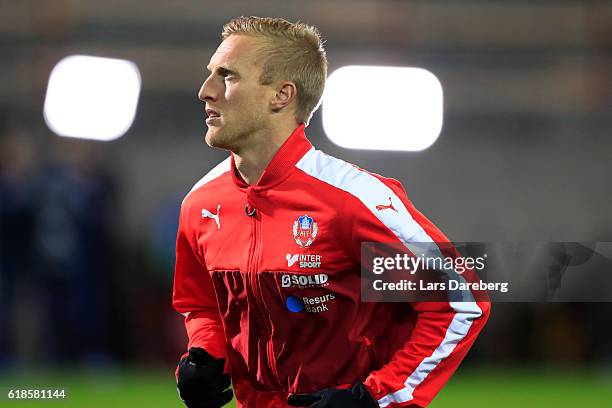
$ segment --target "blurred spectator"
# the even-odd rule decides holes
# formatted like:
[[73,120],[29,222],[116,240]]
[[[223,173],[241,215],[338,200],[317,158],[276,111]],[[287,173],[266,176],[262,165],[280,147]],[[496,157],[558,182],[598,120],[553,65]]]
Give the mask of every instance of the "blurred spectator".
[[95,165],[92,142],[57,139],[56,144],[59,153],[53,161],[45,166],[37,181],[35,203],[36,209],[34,249],[37,277],[44,316],[42,335],[45,339],[45,358],[55,363],[74,362],[99,358],[106,360],[108,356],[108,336],[113,335],[109,331],[107,316],[108,305],[106,299],[108,277],[113,256],[110,233],[114,215],[113,184],[109,176]]
[[16,351],[12,347],[15,342],[14,332],[16,315],[15,308],[16,296],[16,283],[20,275],[27,274],[31,266],[30,260],[33,217],[32,187],[31,180],[34,169],[34,160],[33,149],[29,140],[13,130],[0,140],[0,368],[5,365],[11,364]]

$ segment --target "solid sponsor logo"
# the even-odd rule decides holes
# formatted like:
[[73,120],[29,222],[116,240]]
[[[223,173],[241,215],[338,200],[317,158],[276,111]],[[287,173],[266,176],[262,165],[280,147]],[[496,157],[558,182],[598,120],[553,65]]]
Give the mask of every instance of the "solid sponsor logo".
[[296,254],[292,255],[288,253],[286,257],[288,267],[292,267],[294,265],[299,261],[298,267],[303,268],[308,268],[312,269],[321,267],[321,263],[322,257],[321,255],[311,254]]
[[316,238],[318,234],[318,225],[316,221],[311,217],[305,214],[296,219],[293,224],[292,232],[295,242],[301,247],[309,247],[313,243]]
[[285,274],[281,276],[281,286],[285,288],[294,287],[304,288],[311,287],[322,287],[328,285],[329,276],[325,274],[301,275],[297,274]]

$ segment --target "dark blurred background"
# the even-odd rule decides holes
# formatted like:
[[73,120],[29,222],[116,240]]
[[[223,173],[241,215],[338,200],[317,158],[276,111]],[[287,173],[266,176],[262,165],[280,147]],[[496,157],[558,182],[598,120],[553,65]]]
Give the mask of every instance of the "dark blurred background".
[[[411,200],[454,241],[612,241],[612,1],[533,0],[356,1],[155,1],[0,0],[0,377],[27,383],[31,370],[93,371],[157,370],[173,394],[173,367],[187,345],[181,317],[171,309],[174,245],[180,201],[193,184],[226,155],[204,144],[204,109],[196,97],[208,60],[218,44],[222,24],[239,15],[283,17],[316,25],[324,34],[331,71],[343,65],[415,66],[428,69],[440,79],[444,90],[444,126],[436,143],[423,152],[381,152],[339,149],[323,133],[320,112],[316,112],[306,133],[318,148],[365,168],[401,180]],[[610,303],[500,303],[493,306],[492,317],[464,366],[494,370],[556,367],[581,372],[612,371],[612,308]],[[105,143],[57,137],[46,126],[42,112],[49,72],[58,61],[72,53],[127,59],[138,64],[143,81],[135,123],[121,139]],[[394,89],[385,80],[363,86],[364,113]]]

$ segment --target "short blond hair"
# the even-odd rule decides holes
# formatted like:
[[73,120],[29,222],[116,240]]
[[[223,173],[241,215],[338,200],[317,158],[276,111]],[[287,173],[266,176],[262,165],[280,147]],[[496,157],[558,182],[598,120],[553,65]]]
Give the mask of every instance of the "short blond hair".
[[234,34],[241,34],[261,37],[268,41],[258,50],[263,59],[262,75],[259,82],[263,85],[269,85],[276,81],[283,80],[294,82],[297,89],[297,101],[296,118],[298,122],[308,124],[312,115],[319,105],[324,89],[327,72],[327,59],[320,33],[317,28],[300,22],[292,23],[284,19],[276,18],[246,17],[242,16],[232,20],[223,26],[221,37],[222,41]]

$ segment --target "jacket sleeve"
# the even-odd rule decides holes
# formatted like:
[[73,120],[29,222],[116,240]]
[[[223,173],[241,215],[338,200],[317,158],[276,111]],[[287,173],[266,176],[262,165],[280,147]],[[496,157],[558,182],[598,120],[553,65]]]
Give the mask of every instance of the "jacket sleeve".
[[185,317],[185,325],[188,337],[188,349],[192,347],[201,347],[213,356],[217,358],[225,357],[225,337],[211,277],[207,270],[205,265],[198,255],[195,236],[189,227],[187,206],[184,202],[181,210],[176,246],[176,259],[173,296],[173,308]]
[[[488,301],[460,302],[413,302],[404,306],[417,312],[417,319],[411,335],[402,348],[395,352],[389,361],[379,369],[370,373],[364,383],[381,407],[422,407],[427,406],[454,372],[476,339],[483,327],[489,315],[490,305]],[[382,211],[362,205],[353,215],[352,240],[356,254],[360,254],[361,242],[423,242],[448,243],[448,238],[417,210],[407,198],[403,188],[398,181],[374,175],[388,187],[389,199],[397,211],[387,210]],[[443,245],[444,251],[448,251],[448,245]]]

